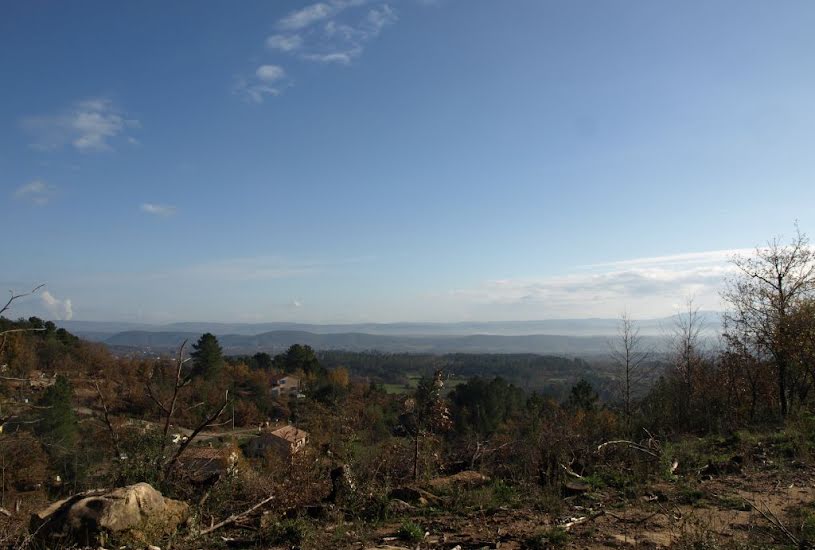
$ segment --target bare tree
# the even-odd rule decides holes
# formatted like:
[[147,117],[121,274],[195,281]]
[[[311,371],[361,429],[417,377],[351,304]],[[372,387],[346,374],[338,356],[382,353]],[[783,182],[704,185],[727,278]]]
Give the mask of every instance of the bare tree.
[[184,375],[184,365],[191,359],[184,357],[187,339],[180,346],[175,359],[171,393],[167,399],[161,399],[158,395],[158,391],[154,388],[153,379],[155,372],[151,372],[146,383],[147,393],[157,406],[164,418],[161,444],[157,458],[159,467],[162,461],[164,462],[162,473],[165,478],[169,475],[183,453],[198,435],[206,428],[212,425],[221,415],[227,406],[230,392],[226,391],[223,403],[211,413],[205,416],[203,420],[193,429],[191,433],[175,452],[169,460],[165,460],[164,454],[167,445],[170,427],[177,408],[180,391],[192,381],[191,373]]
[[160,460],[162,460],[168,437],[172,419],[176,411],[176,406],[180,391],[192,381],[191,373],[183,377],[183,370],[184,366],[190,359],[189,357],[185,358],[184,353],[188,341],[185,339],[179,348],[174,365],[175,371],[171,396],[167,400],[163,400],[158,397],[153,385],[153,378],[155,371],[151,372],[146,384],[147,393],[161,411],[164,417],[163,435],[160,450],[158,455]]
[[737,332],[729,328],[727,320],[725,318],[723,329],[724,341],[726,348],[720,358],[723,365],[730,371],[736,373],[732,377],[734,387],[730,388],[731,392],[737,395],[739,391],[737,384],[738,379],[745,381],[748,387],[750,398],[750,403],[748,411],[748,417],[750,422],[755,420],[762,376],[765,368],[764,362],[759,358],[760,354],[749,348],[750,343],[742,340]]
[[671,339],[672,363],[682,382],[683,388],[682,400],[686,415],[690,408],[697,376],[704,360],[704,356],[701,345],[700,336],[703,326],[703,321],[699,313],[699,308],[695,306],[693,297],[687,297],[685,310],[675,316]]
[[99,385],[98,380],[94,380],[94,385],[103,410],[105,424],[108,430],[114,450],[118,458],[123,455],[120,443],[120,439],[118,431],[114,427],[109,411],[105,397]]
[[10,297],[6,303],[0,310],[0,315],[9,310],[13,302],[21,298],[26,297],[35,293],[39,290],[45,286],[45,284],[41,284],[34,287],[31,291],[24,293],[20,294],[16,294],[13,290],[9,291],[10,293]]
[[611,356],[619,372],[620,378],[620,391],[623,402],[623,409],[626,427],[630,429],[635,393],[647,374],[645,367],[650,354],[645,348],[639,330],[627,311],[621,314],[618,332],[618,338],[610,344],[610,349]]
[[730,279],[722,295],[729,308],[726,314],[727,327],[741,340],[771,361],[775,371],[781,418],[788,414],[790,392],[788,386],[790,371],[794,366],[794,354],[796,335],[792,321],[796,309],[815,295],[815,254],[806,235],[801,233],[796,224],[796,235],[788,245],[781,244],[779,239],[772,240],[763,248],[757,248],[754,255],[749,257],[737,256],[731,259],[739,273]]

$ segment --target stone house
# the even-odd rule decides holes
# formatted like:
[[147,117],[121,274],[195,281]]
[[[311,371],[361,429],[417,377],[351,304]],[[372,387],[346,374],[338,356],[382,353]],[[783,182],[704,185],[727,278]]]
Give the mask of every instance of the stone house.
[[278,398],[284,397],[288,398],[295,397],[300,393],[300,382],[299,378],[288,374],[281,374],[273,377],[272,380],[272,387],[270,391],[271,395]]
[[271,451],[277,452],[286,457],[290,457],[299,452],[307,445],[308,439],[308,433],[293,426],[289,425],[269,432],[262,433],[247,444],[247,455],[255,457],[260,457]]

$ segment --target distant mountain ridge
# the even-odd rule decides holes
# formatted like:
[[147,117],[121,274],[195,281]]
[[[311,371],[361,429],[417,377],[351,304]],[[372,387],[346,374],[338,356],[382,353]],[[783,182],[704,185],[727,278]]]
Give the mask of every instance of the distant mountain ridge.
[[[254,353],[259,351],[276,352],[296,343],[309,345],[318,350],[330,350],[435,353],[521,353],[579,355],[608,354],[610,341],[617,337],[618,319],[566,319],[559,320],[440,323],[402,323],[314,324],[283,322],[257,323],[219,323],[183,322],[164,325],[78,321],[61,321],[59,325],[84,338],[102,342],[110,346],[163,353],[180,345],[185,339],[194,342],[203,332],[211,332],[217,335],[224,350],[230,354]],[[656,350],[664,349],[665,337],[675,324],[675,317],[638,321],[644,341]],[[709,336],[720,326],[720,315],[714,312],[703,312]]]
[[[526,335],[603,336],[615,336],[619,325],[619,318],[588,318],[584,319],[556,319],[524,321],[472,322],[424,322],[319,324],[288,322],[242,323],[200,322],[181,322],[159,325],[140,323],[83,321],[58,321],[58,325],[80,336],[93,335],[100,341],[116,333],[133,331],[156,332],[184,332],[201,334],[207,332],[219,335],[257,335],[269,332],[284,331],[297,331],[315,334],[333,334],[362,333],[374,335],[407,336],[446,336],[491,335],[517,336]],[[670,331],[675,321],[675,316],[636,321],[643,335],[658,336]],[[718,328],[721,315],[717,312],[700,312],[709,326]]]
[[[276,352],[283,350],[295,343],[308,345],[319,350],[376,351],[399,353],[528,353],[570,355],[601,354],[607,352],[609,339],[603,336],[524,335],[516,336],[490,335],[438,336],[395,336],[360,333],[344,333],[318,334],[302,331],[272,331],[255,335],[219,335],[219,341],[227,354],[248,354],[261,351]],[[160,352],[178,347],[186,339],[194,342],[201,334],[197,332],[168,332],[128,331],[115,334],[103,341],[110,346],[129,347]],[[645,337],[648,341],[654,337]]]

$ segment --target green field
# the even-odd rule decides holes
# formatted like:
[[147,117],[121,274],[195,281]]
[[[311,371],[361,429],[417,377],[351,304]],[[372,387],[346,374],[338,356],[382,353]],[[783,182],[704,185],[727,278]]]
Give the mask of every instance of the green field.
[[[421,377],[419,374],[409,374],[407,377],[409,381],[405,384],[400,384],[388,383],[382,385],[388,394],[405,394],[413,392],[416,388]],[[445,394],[449,393],[458,385],[466,383],[466,379],[462,378],[452,378],[445,380]]]

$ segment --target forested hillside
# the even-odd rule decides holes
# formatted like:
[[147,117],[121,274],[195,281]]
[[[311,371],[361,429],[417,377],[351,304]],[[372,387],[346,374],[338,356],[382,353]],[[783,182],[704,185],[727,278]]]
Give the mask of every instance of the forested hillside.
[[[320,352],[298,343],[277,354],[228,355],[215,334],[198,335],[163,357],[120,356],[38,318],[10,320],[15,298],[8,302],[0,328],[0,396],[2,407],[0,508],[4,542],[12,547],[109,544],[134,548],[143,541],[176,547],[372,547],[382,543],[427,547],[485,547],[615,546],[623,537],[644,545],[702,548],[808,545],[815,541],[815,263],[805,235],[788,245],[776,244],[738,260],[724,297],[729,302],[721,350],[707,347],[701,337],[699,313],[690,302],[673,329],[670,352],[655,356],[632,318],[624,316],[605,362],[537,355]],[[79,510],[31,514],[64,497],[103,487],[127,491],[162,491],[173,521],[151,531],[141,519],[124,529],[102,523],[85,509],[82,530],[63,520]],[[118,497],[95,493],[99,506],[112,506]]]

